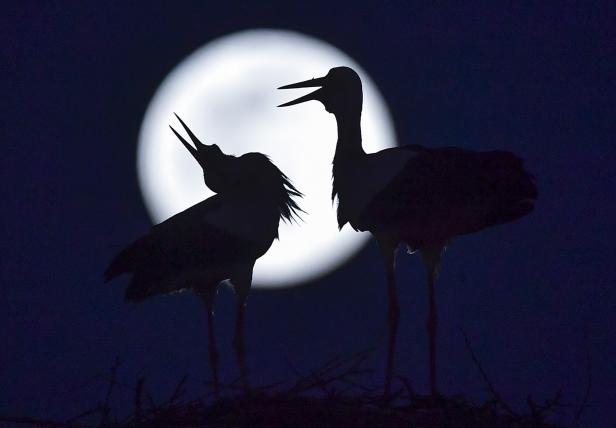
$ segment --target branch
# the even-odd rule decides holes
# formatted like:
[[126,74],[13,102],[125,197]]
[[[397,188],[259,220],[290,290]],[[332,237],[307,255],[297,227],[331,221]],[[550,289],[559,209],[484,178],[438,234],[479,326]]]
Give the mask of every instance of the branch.
[[484,381],[487,385],[492,395],[494,400],[503,407],[503,409],[513,417],[519,420],[519,415],[513,411],[509,405],[504,401],[500,395],[496,390],[492,384],[478,359],[473,350],[467,335],[465,331],[461,328],[460,330],[463,336],[468,350],[473,361],[475,365],[478,369]]
[[[361,366],[367,358],[368,353],[372,351],[372,348],[351,355],[346,361],[339,356],[333,357],[320,367],[318,369],[310,371],[308,375],[302,376],[297,370],[293,369],[300,378],[290,389],[288,393],[297,394],[317,388],[327,396],[332,396],[338,393],[332,384],[339,382],[352,387],[359,387],[353,380],[353,378],[360,375],[371,373],[371,371],[366,369],[362,369]],[[343,367],[348,365],[348,369]],[[336,373],[339,369],[340,373]]]
[[545,418],[545,414],[552,410],[553,408],[557,407],[561,407],[562,393],[562,388],[557,391],[557,392],[553,398],[545,401],[543,405],[539,405],[533,400],[531,395],[527,395],[527,403],[531,412],[532,417],[534,422],[543,422]]
[[114,387],[116,383],[117,371],[121,363],[120,359],[116,356],[115,360],[111,368],[110,373],[111,371],[110,377],[111,381],[108,387],[104,402],[101,406],[102,412],[101,419],[99,425],[101,427],[107,426],[109,421],[109,417],[111,410],[110,404],[113,391]]
[[169,406],[173,404],[180,398],[185,394],[185,386],[186,382],[188,379],[188,374],[186,374],[178,383],[175,388],[173,393],[170,397],[166,402],[161,405],[164,407]]
[[77,415],[72,417],[66,421],[67,424],[71,424],[76,421],[80,419],[84,418],[93,414],[100,413],[103,411],[102,407],[99,405],[89,410],[83,412]]

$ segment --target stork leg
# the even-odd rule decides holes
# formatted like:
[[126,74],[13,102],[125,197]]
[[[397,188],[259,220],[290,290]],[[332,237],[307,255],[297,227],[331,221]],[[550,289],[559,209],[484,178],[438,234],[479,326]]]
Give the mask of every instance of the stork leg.
[[388,349],[385,374],[384,395],[385,400],[388,400],[391,394],[391,385],[393,376],[396,341],[400,315],[400,311],[397,294],[394,270],[395,268],[395,246],[386,244],[380,242],[381,251],[387,276],[388,298],[388,324],[389,328]]
[[440,246],[421,250],[421,255],[426,266],[429,304],[429,309],[426,323],[426,327],[428,334],[428,338],[430,365],[430,390],[433,397],[438,396],[437,383],[437,355],[436,344],[437,322],[437,313],[434,288],[436,279],[438,274],[438,267],[443,247]]
[[[210,287],[202,292],[200,294],[206,310],[208,323],[208,347],[209,363],[212,374],[212,379],[215,397],[218,398],[220,394],[220,386],[218,368],[219,356],[216,347],[214,325],[214,316],[213,305],[216,287]],[[213,291],[209,289],[210,288],[214,289]]]
[[434,274],[428,272],[429,311],[426,326],[428,331],[429,339],[430,367],[430,387],[431,395],[436,396],[437,394],[436,357],[436,343],[437,321],[437,316],[434,292]]
[[238,269],[231,279],[236,296],[236,318],[235,331],[233,343],[236,355],[236,359],[240,374],[240,379],[244,392],[248,394],[248,373],[246,363],[245,332],[245,310],[247,298],[251,286],[252,278],[252,271],[254,264]]
[[234,340],[234,345],[238,367],[240,372],[240,380],[245,393],[248,393],[248,387],[245,343],[244,336],[245,314],[245,299],[238,297],[236,305],[236,320]]

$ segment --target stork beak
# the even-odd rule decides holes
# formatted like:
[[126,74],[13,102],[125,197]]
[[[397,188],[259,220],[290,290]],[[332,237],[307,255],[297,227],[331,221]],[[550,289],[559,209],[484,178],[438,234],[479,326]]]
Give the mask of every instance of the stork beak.
[[193,143],[195,144],[196,148],[189,144],[170,124],[169,127],[180,141],[193,156],[198,162],[199,160],[198,155],[198,151],[206,146],[198,139],[190,129],[178,115],[174,113],[177,118],[180,122],[183,127],[188,134]]
[[278,89],[290,89],[310,87],[320,87],[319,89],[301,97],[289,102],[280,105],[277,107],[284,107],[294,105],[308,101],[312,100],[316,100],[321,101],[322,96],[323,92],[323,87],[326,82],[325,76],[320,78],[315,78],[300,82],[279,87]]

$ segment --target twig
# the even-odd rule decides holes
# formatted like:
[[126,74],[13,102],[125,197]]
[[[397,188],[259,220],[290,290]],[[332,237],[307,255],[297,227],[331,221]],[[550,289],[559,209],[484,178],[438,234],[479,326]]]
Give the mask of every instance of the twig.
[[562,394],[562,388],[557,391],[557,392],[553,398],[545,401],[544,404],[539,406],[533,401],[531,396],[529,394],[527,401],[531,410],[533,417],[538,421],[543,421],[546,413],[552,410],[553,408],[561,406]]
[[185,392],[185,387],[184,389],[185,384],[188,379],[188,374],[187,374],[182,377],[182,378],[178,383],[175,388],[173,393],[166,403],[163,404],[163,406],[167,405],[171,405],[176,401],[182,396],[183,396]]
[[285,356],[285,361],[287,365],[287,366],[297,377],[301,377],[303,376],[288,357],[289,356]]
[[102,412],[103,408],[99,405],[89,410],[83,412],[77,415],[70,418],[65,422],[68,424],[70,424],[78,420],[90,415]]
[[110,412],[111,411],[110,404],[113,391],[114,387],[116,383],[117,371],[121,363],[119,357],[116,357],[110,371],[110,377],[112,381],[109,384],[105,398],[103,404],[100,406],[102,415],[100,420],[99,427],[104,427],[108,425]]
[[492,384],[478,359],[473,350],[467,335],[465,331],[461,327],[460,330],[463,336],[468,350],[473,361],[475,365],[478,369],[484,381],[487,385],[495,401],[503,407],[507,413],[509,413],[513,418],[519,419],[519,415],[513,411],[509,405],[504,401],[500,395],[496,390]]
[[[292,394],[297,394],[317,388],[321,390],[325,395],[330,397],[339,393],[332,384],[339,382],[358,387],[352,380],[352,378],[364,374],[371,373],[371,371],[360,368],[363,362],[365,362],[367,355],[372,349],[372,348],[353,354],[350,358],[345,360],[338,356],[332,358],[316,370],[312,370],[308,375],[302,376],[291,364],[291,368],[300,378],[288,391]],[[337,374],[334,373],[348,363],[349,367]]]
[[[360,383],[356,382],[351,379],[346,379],[342,378],[344,379],[338,379],[343,383],[344,383],[348,385],[352,388],[360,390],[365,393],[368,394],[373,394],[378,388],[379,387],[370,388],[360,384]],[[365,370],[361,372],[363,373],[355,373],[358,374],[364,374],[372,373],[372,371],[370,370]]]
[[[108,383],[111,383],[119,387],[136,392],[136,387],[113,379],[105,375],[100,375],[100,373],[97,377],[98,379]],[[147,398],[149,406],[153,408],[157,407],[151,395],[144,389],[142,393],[145,398]]]
[[408,378],[404,376],[398,376],[398,378],[401,382],[409,395],[409,399],[411,399],[416,395]]

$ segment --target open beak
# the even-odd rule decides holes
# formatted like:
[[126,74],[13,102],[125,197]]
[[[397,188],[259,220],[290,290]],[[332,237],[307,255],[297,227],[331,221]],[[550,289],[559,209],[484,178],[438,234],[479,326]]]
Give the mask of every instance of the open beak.
[[277,107],[284,107],[294,105],[308,101],[312,100],[316,100],[320,101],[323,93],[323,86],[326,84],[325,77],[315,78],[300,82],[279,87],[278,89],[290,89],[310,87],[319,87],[319,89],[301,97],[289,102],[280,105]]
[[190,129],[178,115],[174,113],[177,118],[180,122],[183,127],[196,147],[196,148],[189,144],[170,124],[169,127],[180,141],[193,156],[198,162],[199,160],[198,155],[198,151],[206,146],[198,139]]

